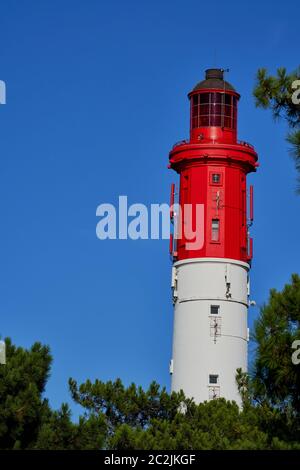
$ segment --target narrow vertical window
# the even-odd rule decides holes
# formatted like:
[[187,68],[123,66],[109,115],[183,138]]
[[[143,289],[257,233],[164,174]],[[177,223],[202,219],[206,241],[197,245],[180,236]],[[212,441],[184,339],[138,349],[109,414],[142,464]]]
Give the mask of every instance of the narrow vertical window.
[[212,219],[212,228],[211,235],[212,241],[216,242],[219,241],[219,227],[220,223],[219,219]]

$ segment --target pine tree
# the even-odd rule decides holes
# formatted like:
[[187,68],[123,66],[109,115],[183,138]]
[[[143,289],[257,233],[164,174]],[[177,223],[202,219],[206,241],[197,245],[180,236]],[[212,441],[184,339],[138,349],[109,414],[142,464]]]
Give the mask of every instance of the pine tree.
[[296,169],[299,174],[298,178],[299,184],[298,191],[300,194],[300,106],[299,102],[300,96],[300,86],[296,82],[300,77],[300,68],[288,75],[285,68],[279,68],[276,76],[268,75],[266,68],[262,68],[257,71],[256,84],[254,90],[254,94],[257,106],[266,109],[271,109],[274,119],[283,118],[287,123],[290,130],[287,136],[288,143],[291,144],[290,152],[295,162]]
[[255,329],[254,338],[257,344],[256,358],[253,370],[253,382],[256,398],[263,402],[267,402],[276,407],[286,411],[290,410],[294,416],[300,417],[300,366],[293,363],[292,358],[294,341],[300,339],[300,277],[294,273],[290,284],[285,285],[281,293],[274,289],[270,290],[270,295],[268,303],[261,310],[261,314],[255,325]]
[[168,394],[164,388],[160,388],[157,383],[152,383],[148,390],[144,391],[141,387],[137,387],[133,384],[126,388],[119,379],[105,383],[97,380],[93,384],[89,381],[79,385],[72,378],[69,383],[73,400],[85,408],[87,413],[105,420],[107,427],[107,433],[103,444],[105,448],[117,450],[160,450],[253,449],[292,449],[300,448],[300,443],[294,440],[285,440],[281,437],[286,435],[280,426],[286,426],[279,411],[275,411],[271,408],[254,406],[250,401],[241,412],[236,403],[227,401],[222,398],[197,405],[190,399],[185,398],[183,392]]
[[276,436],[284,440],[300,442],[300,364],[293,362],[294,342],[300,339],[300,277],[294,273],[290,284],[285,285],[281,292],[271,288],[269,300],[261,309],[260,316],[255,322],[253,339],[256,343],[255,358],[250,375],[238,371],[237,380],[243,399],[245,409],[251,407],[254,403],[256,415],[259,419],[261,429],[267,430],[270,435]]
[[0,449],[10,449],[27,448],[33,446],[36,440],[43,417],[48,412],[49,408],[48,402],[42,396],[50,371],[50,367],[52,360],[48,346],[43,346],[39,343],[35,343],[29,350],[14,346],[10,339],[6,339],[6,349],[7,363],[0,366]]
[[90,414],[89,418],[81,417],[77,423],[72,422],[70,410],[68,404],[63,404],[59,410],[52,410],[47,400],[43,396],[49,375],[52,358],[49,347],[36,343],[28,350],[13,345],[10,339],[5,339],[7,364],[0,364],[0,449],[45,449],[49,450],[60,449],[102,449],[107,431],[105,420],[102,416]]

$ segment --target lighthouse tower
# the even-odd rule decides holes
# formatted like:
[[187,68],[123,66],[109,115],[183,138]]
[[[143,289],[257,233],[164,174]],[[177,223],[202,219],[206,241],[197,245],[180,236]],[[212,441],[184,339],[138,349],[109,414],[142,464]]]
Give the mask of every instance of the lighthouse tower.
[[[249,235],[249,228],[253,220],[253,187],[247,190],[246,177],[248,173],[256,171],[258,157],[252,145],[237,139],[237,109],[240,96],[230,83],[224,80],[223,69],[207,69],[205,78],[188,95],[190,103],[190,139],[174,145],[169,156],[170,166],[180,175],[179,210],[171,210],[171,217],[174,223],[174,232],[171,236],[170,249],[173,261],[172,274],[172,283],[174,311],[173,351],[170,367],[172,378],[172,391],[184,390],[186,396],[193,398],[197,403],[221,397],[241,403],[236,382],[236,372],[238,367],[247,372],[247,346],[248,340],[247,315],[249,299],[249,273],[252,256],[252,240]],[[171,186],[171,205],[176,199],[175,185]],[[191,238],[191,228],[195,231],[195,226],[197,231],[194,244]]]

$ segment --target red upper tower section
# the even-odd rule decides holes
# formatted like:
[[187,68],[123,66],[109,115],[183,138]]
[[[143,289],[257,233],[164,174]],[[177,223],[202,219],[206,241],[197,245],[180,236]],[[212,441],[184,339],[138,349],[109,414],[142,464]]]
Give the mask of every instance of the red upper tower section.
[[[247,196],[246,175],[251,172],[256,171],[258,157],[252,145],[237,140],[237,117],[238,103],[240,96],[230,84],[223,79],[223,69],[207,69],[205,79],[199,83],[188,95],[190,102],[190,140],[181,142],[175,145],[169,155],[170,165],[180,176],[179,202],[182,212],[182,216],[178,221],[181,238],[171,245],[173,257],[177,260],[206,257],[227,258],[250,262],[252,257],[252,241],[248,233],[248,222],[253,218],[252,193],[252,186],[250,190],[250,211],[247,215]],[[185,234],[185,227],[187,219],[185,217],[186,205],[190,205],[194,220],[196,204],[201,204],[204,208],[204,245],[198,249],[190,249],[191,241]],[[195,225],[193,219],[193,230]]]

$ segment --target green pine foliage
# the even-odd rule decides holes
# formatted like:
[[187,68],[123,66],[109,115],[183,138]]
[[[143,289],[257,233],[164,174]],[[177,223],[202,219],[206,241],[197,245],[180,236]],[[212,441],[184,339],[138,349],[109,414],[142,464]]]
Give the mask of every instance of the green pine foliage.
[[[292,96],[295,91],[292,87],[293,82],[300,79],[300,67],[294,72],[288,74],[285,68],[278,68],[276,76],[269,75],[265,68],[258,69],[255,87],[253,93],[255,98],[256,106],[266,109],[271,109],[273,117],[277,120],[281,118],[285,120],[290,130],[287,136],[287,140],[290,145],[290,152],[295,162],[296,169],[298,174],[298,183],[299,181],[298,191],[300,194],[300,104],[293,103]],[[300,97],[300,91],[297,96]]]
[[28,350],[13,345],[10,339],[6,339],[6,349],[7,363],[0,366],[0,449],[80,449],[98,449],[103,447],[106,434],[106,425],[103,417],[90,415],[88,419],[81,417],[76,425],[71,419],[71,413],[67,404],[63,404],[59,411],[53,411],[50,407],[48,401],[43,396],[46,384],[49,377],[52,360],[49,347],[36,343]]
[[105,417],[107,428],[107,432],[103,448],[118,450],[197,450],[286,449],[300,449],[300,442],[296,440],[294,430],[289,428],[284,415],[278,410],[266,405],[259,406],[249,401],[245,403],[243,410],[240,410],[236,403],[227,401],[222,398],[197,405],[191,400],[185,398],[182,392],[169,395],[164,388],[160,388],[154,381],[146,392],[132,384],[126,388],[119,379],[114,382],[87,382],[78,386],[75,381],[70,380],[70,386],[73,399],[90,413]]
[[32,447],[36,441],[38,430],[44,415],[49,409],[48,403],[42,397],[50,371],[50,367],[52,360],[48,346],[43,346],[39,343],[35,343],[29,350],[14,346],[10,340],[6,338],[7,365],[0,365],[0,447],[3,449],[19,449]]
[[73,423],[71,419],[71,413],[68,405],[64,403],[59,411],[51,411],[43,421],[39,429],[36,442],[34,446],[35,449],[52,450],[97,450],[103,448],[107,429],[104,418],[100,415],[96,416],[92,414],[87,418],[81,416],[77,424]]
[[286,285],[281,292],[271,289],[268,303],[262,307],[260,316],[256,322],[254,338],[257,345],[257,351],[253,374],[254,376],[255,397],[261,401],[266,402],[283,410],[292,410],[295,415],[300,417],[300,367],[292,362],[291,358],[293,341],[300,339],[300,277],[294,273],[291,280],[291,283]]

